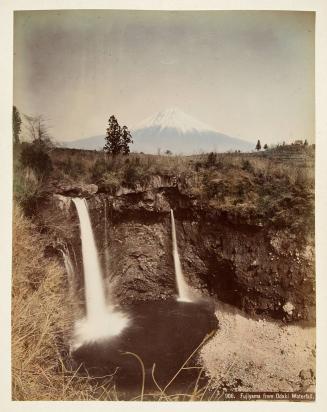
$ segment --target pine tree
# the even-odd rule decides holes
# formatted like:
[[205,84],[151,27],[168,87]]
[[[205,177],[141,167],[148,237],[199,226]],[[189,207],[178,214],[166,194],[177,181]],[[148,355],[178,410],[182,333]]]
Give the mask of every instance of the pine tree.
[[121,153],[125,154],[129,154],[130,151],[129,146],[130,143],[133,143],[131,134],[126,126],[121,127],[113,114],[109,119],[108,123],[108,127],[106,130],[106,138],[105,136],[106,143],[103,150],[106,152],[111,154],[115,156]]
[[265,151],[266,150],[268,149],[268,145],[266,143],[264,146]]
[[261,145],[260,140],[258,140],[255,148],[257,151],[261,150]]
[[19,137],[21,130],[21,124],[22,122],[20,114],[16,106],[13,106],[13,115],[12,119],[13,125],[13,133],[14,141],[15,143],[19,143]]
[[129,144],[132,143],[133,143],[131,134],[127,127],[128,126],[123,126],[121,132],[121,139],[122,151],[125,155],[130,153]]
[[120,153],[122,148],[121,147],[121,128],[118,123],[118,122],[115,117],[115,116],[112,115],[109,119],[108,123],[108,127],[106,130],[106,143],[104,147],[104,151],[108,153],[113,154],[114,156]]

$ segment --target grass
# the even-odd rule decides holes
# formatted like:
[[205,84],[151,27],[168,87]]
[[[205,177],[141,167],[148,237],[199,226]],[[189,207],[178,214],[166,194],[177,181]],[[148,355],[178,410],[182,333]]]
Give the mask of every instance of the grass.
[[114,173],[123,172],[130,168],[138,168],[142,176],[157,174],[162,176],[169,175],[181,176],[203,171],[205,169],[225,170],[236,169],[241,169],[254,174],[262,173],[264,176],[286,174],[291,180],[295,181],[298,177],[299,173],[305,174],[306,179],[312,180],[314,176],[312,170],[314,155],[311,150],[306,151],[303,149],[308,161],[305,165],[297,163],[293,161],[278,161],[278,156],[270,156],[266,153],[225,153],[203,154],[190,156],[170,155],[160,155],[140,154],[132,153],[128,156],[119,155],[115,157],[107,155],[102,152],[71,149],[63,149],[57,148],[51,152],[51,157],[55,170],[53,177],[76,177],[82,182],[87,182],[101,178],[104,173],[110,171]]
[[[52,161],[54,165],[55,171],[52,176],[55,179],[60,179],[73,182],[77,180],[81,183],[99,183],[103,182],[104,174],[109,174],[116,177],[120,184],[132,185],[135,183],[144,183],[150,175],[170,176],[174,174],[180,175],[188,170],[193,160],[186,157],[180,156],[168,156],[158,155],[136,154],[133,153],[128,156],[118,155],[114,157],[106,155],[102,152],[90,151],[84,151],[72,149],[56,149],[51,154]],[[84,172],[79,173],[80,169]]]
[[[199,385],[201,376],[203,372],[204,368],[200,366],[186,366],[198,352],[203,345],[216,333],[213,331],[206,335],[202,341],[188,357],[164,387],[160,387],[155,377],[155,364],[153,364],[151,374],[152,380],[159,392],[151,393],[145,393],[145,369],[143,361],[137,354],[130,352],[125,352],[124,355],[129,355],[135,357],[140,364],[142,376],[140,395],[130,400],[138,400],[142,401],[146,399],[156,401],[186,400],[191,401],[199,401],[203,399],[209,387],[209,382],[202,386]],[[171,394],[167,391],[172,387],[175,380],[183,371],[189,369],[199,369],[198,375],[194,383],[193,389],[188,393],[175,393]]]

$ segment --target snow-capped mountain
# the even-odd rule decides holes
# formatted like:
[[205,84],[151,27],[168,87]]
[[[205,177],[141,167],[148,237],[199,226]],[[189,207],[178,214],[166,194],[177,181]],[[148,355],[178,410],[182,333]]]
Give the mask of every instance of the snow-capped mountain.
[[157,127],[161,131],[168,128],[175,129],[178,134],[184,134],[190,132],[203,132],[212,130],[212,128],[198,120],[185,113],[177,108],[172,108],[162,111],[147,119],[141,122],[134,130],[134,133],[141,129],[149,128],[153,128]]
[[233,138],[218,132],[212,127],[196,119],[177,108],[172,108],[160,112],[149,118],[141,122],[137,127],[132,130],[132,134],[134,142],[132,150],[139,151],[146,153],[157,153],[160,148],[162,152],[169,150],[175,153],[192,154],[196,153],[213,151],[222,152],[230,150],[234,150],[249,151],[253,148],[253,144],[240,139]]
[[[254,145],[246,141],[228,136],[217,131],[212,127],[196,119],[177,108],[171,108],[160,112],[151,117],[144,120],[131,130],[134,143],[131,146],[131,151],[137,152],[152,153],[156,154],[160,150],[162,153],[169,150],[175,154],[192,154],[211,151],[224,152],[230,150],[250,151]],[[65,143],[66,147],[82,149],[96,150],[104,148],[104,135],[101,135]]]

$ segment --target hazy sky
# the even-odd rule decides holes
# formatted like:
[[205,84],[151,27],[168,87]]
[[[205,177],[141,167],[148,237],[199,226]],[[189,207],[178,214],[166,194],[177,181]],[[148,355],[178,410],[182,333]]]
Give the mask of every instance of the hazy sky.
[[160,110],[175,106],[228,135],[254,141],[260,138],[262,142],[272,143],[302,138],[314,139],[314,12],[257,12],[213,11],[195,12],[137,11],[99,11],[15,11],[14,54],[14,103],[21,112],[28,114],[43,114],[52,126],[52,133],[57,140],[72,140],[104,133],[109,115],[115,114],[120,122],[131,128],[145,118]]

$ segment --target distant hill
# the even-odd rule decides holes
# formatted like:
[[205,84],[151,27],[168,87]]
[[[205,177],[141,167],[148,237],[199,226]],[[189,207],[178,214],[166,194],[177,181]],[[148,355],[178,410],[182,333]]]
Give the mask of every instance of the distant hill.
[[86,138],[62,143],[65,147],[76,149],[93,150],[99,150],[103,148],[105,144],[105,135],[96,135],[98,136],[94,136]]
[[[241,139],[234,138],[224,134],[220,133],[209,126],[190,116],[176,108],[173,108],[162,111],[140,123],[138,127],[131,131],[134,143],[131,146],[131,151],[150,153],[157,153],[159,149],[163,152],[169,150],[176,154],[192,154],[211,151],[222,152],[240,150],[243,152],[253,150],[253,144]],[[66,147],[81,149],[98,150],[103,148],[105,140],[104,135],[100,135],[64,143]]]

